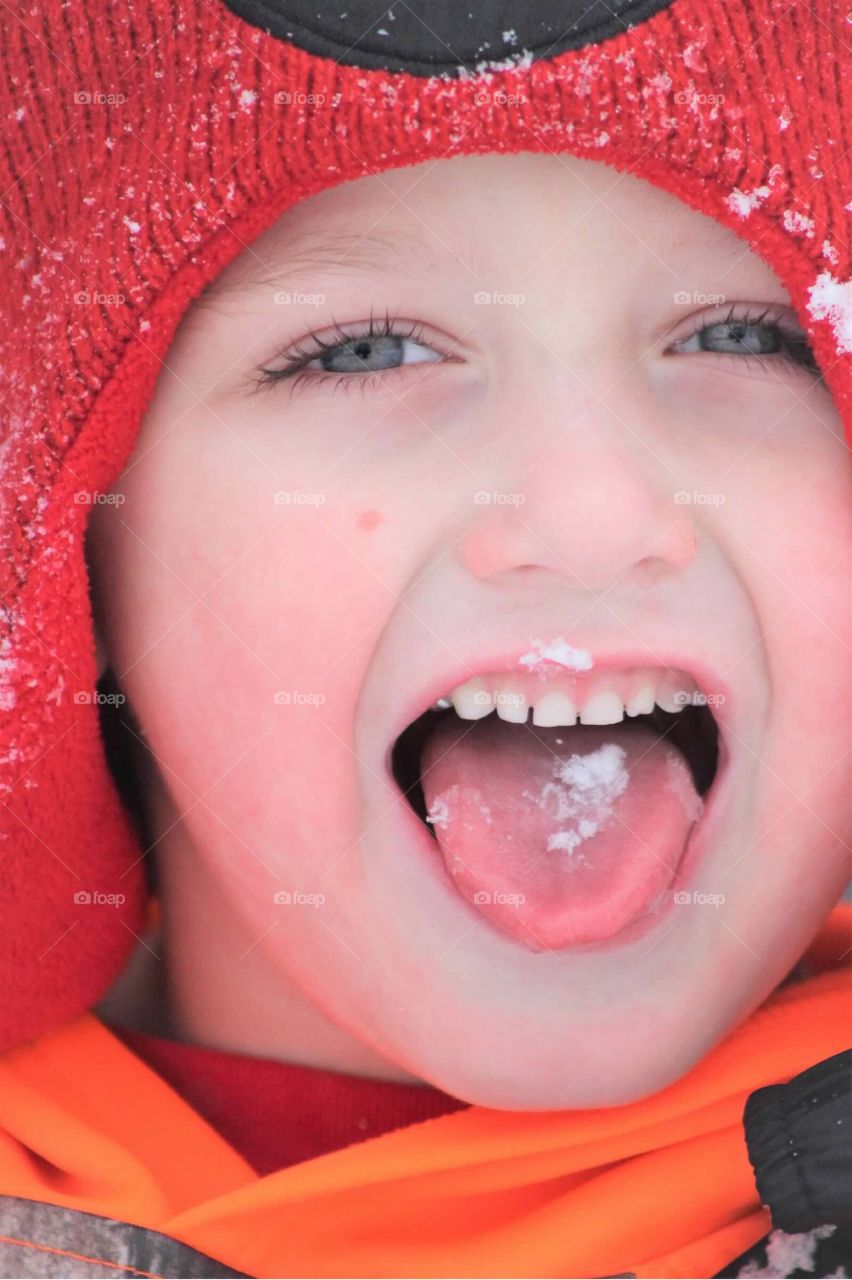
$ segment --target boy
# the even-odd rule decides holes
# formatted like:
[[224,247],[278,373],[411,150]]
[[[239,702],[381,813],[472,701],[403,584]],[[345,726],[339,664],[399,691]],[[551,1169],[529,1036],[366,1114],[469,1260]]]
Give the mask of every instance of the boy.
[[[166,8],[151,7],[160,43],[137,36],[110,89],[81,90],[122,182],[108,254],[93,231],[62,240],[54,207],[30,285],[55,311],[70,244],[84,314],[64,339],[99,391],[91,405],[58,355],[46,381],[70,409],[15,473],[21,496],[7,659],[12,873],[5,1068],[7,1241],[16,1274],[82,1274],[417,1275],[612,1275],[815,1274],[844,1263],[848,1237],[836,1136],[848,1110],[849,912],[833,908],[849,878],[847,783],[849,466],[849,258],[841,222],[842,114],[815,128],[812,96],[776,66],[777,118],[751,94],[753,45],[676,4],[628,25],[573,13],[570,34],[529,13],[509,29],[483,13],[474,43],[453,24],[393,17],[320,36],[294,11],[195,11],[169,47]],[[97,716],[105,698],[130,708],[122,740],[137,744],[126,795],[139,811],[134,829],[105,770]],[[794,1197],[773,1145],[807,1092],[808,1196]],[[746,4],[729,10],[752,29],[773,18],[772,50],[832,31],[824,21]],[[166,78],[161,106],[184,145],[177,174],[131,104]],[[758,164],[735,146],[745,108],[775,125]],[[309,1112],[331,1097],[339,1122],[323,1135],[269,1131]],[[120,45],[119,32],[85,33],[95,66]],[[156,898],[143,914],[141,855],[154,864]],[[477,66],[498,39],[520,56]],[[33,408],[12,449],[34,449]],[[706,171],[683,158],[715,138]],[[249,1091],[263,1116],[232,1122]],[[51,823],[49,785],[61,802],[62,840]],[[76,59],[51,70],[67,86]]]

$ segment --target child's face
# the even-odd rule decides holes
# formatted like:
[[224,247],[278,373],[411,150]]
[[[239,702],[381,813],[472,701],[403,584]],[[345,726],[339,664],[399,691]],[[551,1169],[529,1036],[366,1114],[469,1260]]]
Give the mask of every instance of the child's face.
[[[392,1074],[424,1079],[467,1101],[505,1109],[614,1105],[656,1091],[681,1075],[787,975],[850,876],[848,844],[849,472],[840,418],[826,388],[781,345],[773,321],[799,331],[783,286],[738,237],[642,181],[578,159],[515,154],[440,161],[353,182],[304,202],[242,253],[181,325],[120,485],[124,505],[94,509],[89,551],[108,653],[156,761],[156,823],[175,1004],[185,1024],[232,1047],[336,1065],[292,1036],[294,999],[320,1014]],[[554,948],[533,910],[512,922],[462,899],[427,828],[404,799],[387,763],[394,737],[443,692],[559,637],[592,658],[576,695],[609,663],[617,684],[641,666],[690,670],[716,702],[721,754],[684,903],[668,890],[643,923],[602,941]],[[251,391],[259,369],[320,352],[310,334],[339,345],[309,375]],[[372,316],[412,340],[361,346],[359,367],[334,333],[364,334]],[[748,319],[749,356],[717,327],[733,307]],[[220,991],[243,992],[257,1026]],[[689,333],[701,316],[704,348]]]

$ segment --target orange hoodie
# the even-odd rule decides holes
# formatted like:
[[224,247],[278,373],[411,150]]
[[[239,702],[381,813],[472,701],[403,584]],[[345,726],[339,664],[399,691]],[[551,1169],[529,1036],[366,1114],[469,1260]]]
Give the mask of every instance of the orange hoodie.
[[[710,1277],[772,1229],[769,1214],[760,1204],[743,1136],[742,1109],[752,1090],[787,1079],[847,1046],[852,1014],[852,904],[839,904],[803,960],[814,975],[782,986],[694,1069],[670,1088],[634,1104],[590,1111],[506,1112],[475,1107],[426,1121],[261,1177],[167,1085],[90,1013],[5,1056],[0,1063],[0,1193],[78,1210],[161,1232],[239,1273],[255,1276],[330,1277],[601,1277],[627,1273],[639,1277]],[[8,1232],[6,1242],[23,1246],[15,1256],[70,1254],[67,1232],[58,1244],[48,1233],[33,1240]],[[137,1268],[125,1272],[122,1259],[99,1256],[96,1270],[60,1274],[159,1274]],[[222,1275],[222,1268],[192,1274]]]

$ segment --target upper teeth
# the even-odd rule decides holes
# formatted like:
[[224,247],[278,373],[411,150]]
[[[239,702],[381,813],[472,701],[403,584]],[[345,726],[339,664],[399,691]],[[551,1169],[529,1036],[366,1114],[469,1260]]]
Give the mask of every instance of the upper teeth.
[[699,690],[693,678],[684,672],[652,669],[598,673],[594,679],[562,674],[549,679],[545,688],[537,676],[501,674],[478,676],[456,687],[432,705],[434,710],[453,706],[461,719],[476,720],[496,709],[499,718],[516,723],[526,723],[531,706],[533,724],[543,727],[575,725],[578,715],[581,724],[598,725],[619,723],[626,715],[631,717],[652,712],[656,705],[669,712],[678,712],[691,703]]

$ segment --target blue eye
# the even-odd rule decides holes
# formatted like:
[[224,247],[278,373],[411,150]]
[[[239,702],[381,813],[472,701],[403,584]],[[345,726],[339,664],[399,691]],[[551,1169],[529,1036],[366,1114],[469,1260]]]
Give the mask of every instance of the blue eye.
[[364,383],[372,380],[371,376],[413,364],[435,363],[447,358],[424,341],[422,328],[416,324],[400,330],[387,314],[383,321],[377,323],[371,318],[368,326],[361,331],[347,332],[337,325],[328,340],[311,334],[307,340],[313,347],[306,348],[299,344],[282,357],[283,363],[277,368],[260,368],[256,383],[261,386],[287,381],[302,383],[315,381],[332,381],[336,386],[345,381],[355,382],[363,388]]
[[777,315],[769,321],[765,318],[773,309],[767,308],[757,315],[739,313],[734,305],[724,318],[707,321],[700,317],[689,337],[672,345],[680,355],[702,352],[740,357],[776,357],[775,361],[759,361],[770,365],[779,358],[821,378],[822,372],[803,332],[783,324]]
[[370,373],[411,363],[425,362],[412,357],[418,355],[417,348],[427,353],[427,362],[441,358],[435,353],[429,353],[429,349],[399,334],[392,333],[380,335],[367,335],[356,337],[328,347],[305,367],[313,366],[329,373]]

